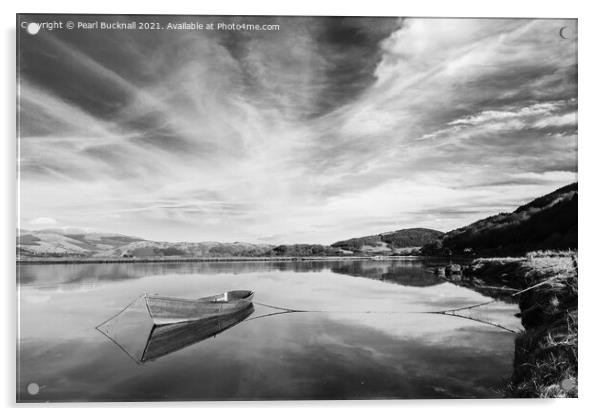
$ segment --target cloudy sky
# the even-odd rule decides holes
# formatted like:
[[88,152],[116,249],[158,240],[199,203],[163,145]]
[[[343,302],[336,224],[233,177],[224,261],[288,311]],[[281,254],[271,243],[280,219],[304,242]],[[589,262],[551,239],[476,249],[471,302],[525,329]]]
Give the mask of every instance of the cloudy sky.
[[[101,17],[87,16],[86,20],[171,22],[182,21],[279,24],[280,31],[224,31],[42,30],[35,36],[19,30],[19,121],[20,228],[81,227],[168,241],[239,241],[277,243],[330,243],[341,239],[411,227],[426,227],[447,231],[515,206],[577,180],[577,49],[575,20],[440,19],[364,18]],[[61,17],[21,16],[26,21],[57,20]]]

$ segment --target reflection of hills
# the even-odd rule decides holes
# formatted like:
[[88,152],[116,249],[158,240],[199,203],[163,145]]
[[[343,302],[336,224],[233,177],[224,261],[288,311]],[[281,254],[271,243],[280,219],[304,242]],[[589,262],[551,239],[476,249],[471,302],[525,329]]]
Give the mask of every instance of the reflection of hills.
[[94,264],[22,265],[18,268],[20,284],[35,284],[48,285],[72,283],[94,283],[104,281],[115,281],[140,278],[156,275],[179,274],[198,274],[205,275],[220,274],[268,272],[272,271],[313,272],[331,271],[335,273],[395,282],[399,284],[411,286],[431,286],[442,282],[427,269],[424,261],[397,260],[393,261],[359,260],[343,260],[339,261],[312,261],[234,262],[172,263],[116,263]]
[[391,282],[406,286],[413,286],[420,287],[431,286],[443,283],[446,281],[438,277],[425,267],[422,262],[410,261],[364,261],[362,262],[348,262],[332,266],[331,272],[342,274]]
[[341,262],[323,261],[305,261],[293,262],[289,261],[255,262],[212,262],[190,263],[115,263],[81,264],[58,264],[20,265],[18,269],[19,273],[18,280],[20,284],[35,284],[40,283],[46,285],[65,283],[93,283],[99,281],[115,281],[140,278],[154,275],[177,274],[222,274],[262,272],[277,271],[310,272],[319,272],[327,269]]

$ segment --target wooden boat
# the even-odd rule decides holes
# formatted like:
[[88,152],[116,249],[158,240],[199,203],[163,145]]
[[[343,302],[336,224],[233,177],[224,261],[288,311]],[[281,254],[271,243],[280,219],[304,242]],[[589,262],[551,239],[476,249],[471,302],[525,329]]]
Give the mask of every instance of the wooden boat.
[[218,317],[234,313],[248,306],[252,301],[255,292],[245,290],[228,291],[223,294],[206,297],[192,300],[167,297],[145,295],[146,304],[150,315],[155,325],[165,325]]
[[252,301],[254,292],[246,290],[237,290],[218,295],[191,300],[156,296],[142,295],[113,317],[98,325],[96,329],[106,336],[138,363],[153,360],[215,335],[241,322],[254,312],[254,307]]

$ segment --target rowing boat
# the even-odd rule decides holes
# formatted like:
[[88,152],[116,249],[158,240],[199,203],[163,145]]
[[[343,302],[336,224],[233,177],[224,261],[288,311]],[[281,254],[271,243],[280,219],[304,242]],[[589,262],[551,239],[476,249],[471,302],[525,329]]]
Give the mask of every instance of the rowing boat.
[[247,318],[254,311],[252,300],[255,292],[244,290],[236,290],[217,295],[195,299],[185,299],[165,297],[154,295],[141,295],[128,306],[109,319],[99,325],[95,328],[106,336],[136,361],[140,363],[160,357],[212,336],[225,330]]
[[154,360],[215,336],[243,321],[255,311],[252,303],[248,303],[243,307],[235,312],[215,317],[164,325],[156,325],[149,319],[139,312],[146,307],[140,302],[136,306],[108,322],[98,326],[97,330],[101,332],[131,358],[139,364]]
[[237,312],[247,307],[253,298],[254,292],[246,290],[235,290],[226,292],[222,294],[196,299],[185,299],[166,297],[145,295],[146,304],[150,315],[155,325],[165,325],[219,317]]

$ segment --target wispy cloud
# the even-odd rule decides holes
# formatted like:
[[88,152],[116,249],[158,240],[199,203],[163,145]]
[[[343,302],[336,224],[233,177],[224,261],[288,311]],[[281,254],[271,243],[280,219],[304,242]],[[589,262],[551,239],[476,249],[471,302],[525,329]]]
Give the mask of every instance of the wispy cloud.
[[58,222],[54,219],[49,217],[39,217],[33,219],[29,221],[29,224],[35,226],[50,226],[58,224],[56,223]]
[[411,226],[423,226],[447,230],[519,204],[576,179],[576,39],[564,40],[557,35],[560,26],[576,26],[573,20],[333,18],[248,18],[281,25],[280,32],[113,32],[43,33],[21,39],[21,217],[25,221],[51,216],[60,223],[167,240],[221,240],[328,243],[343,238]]

